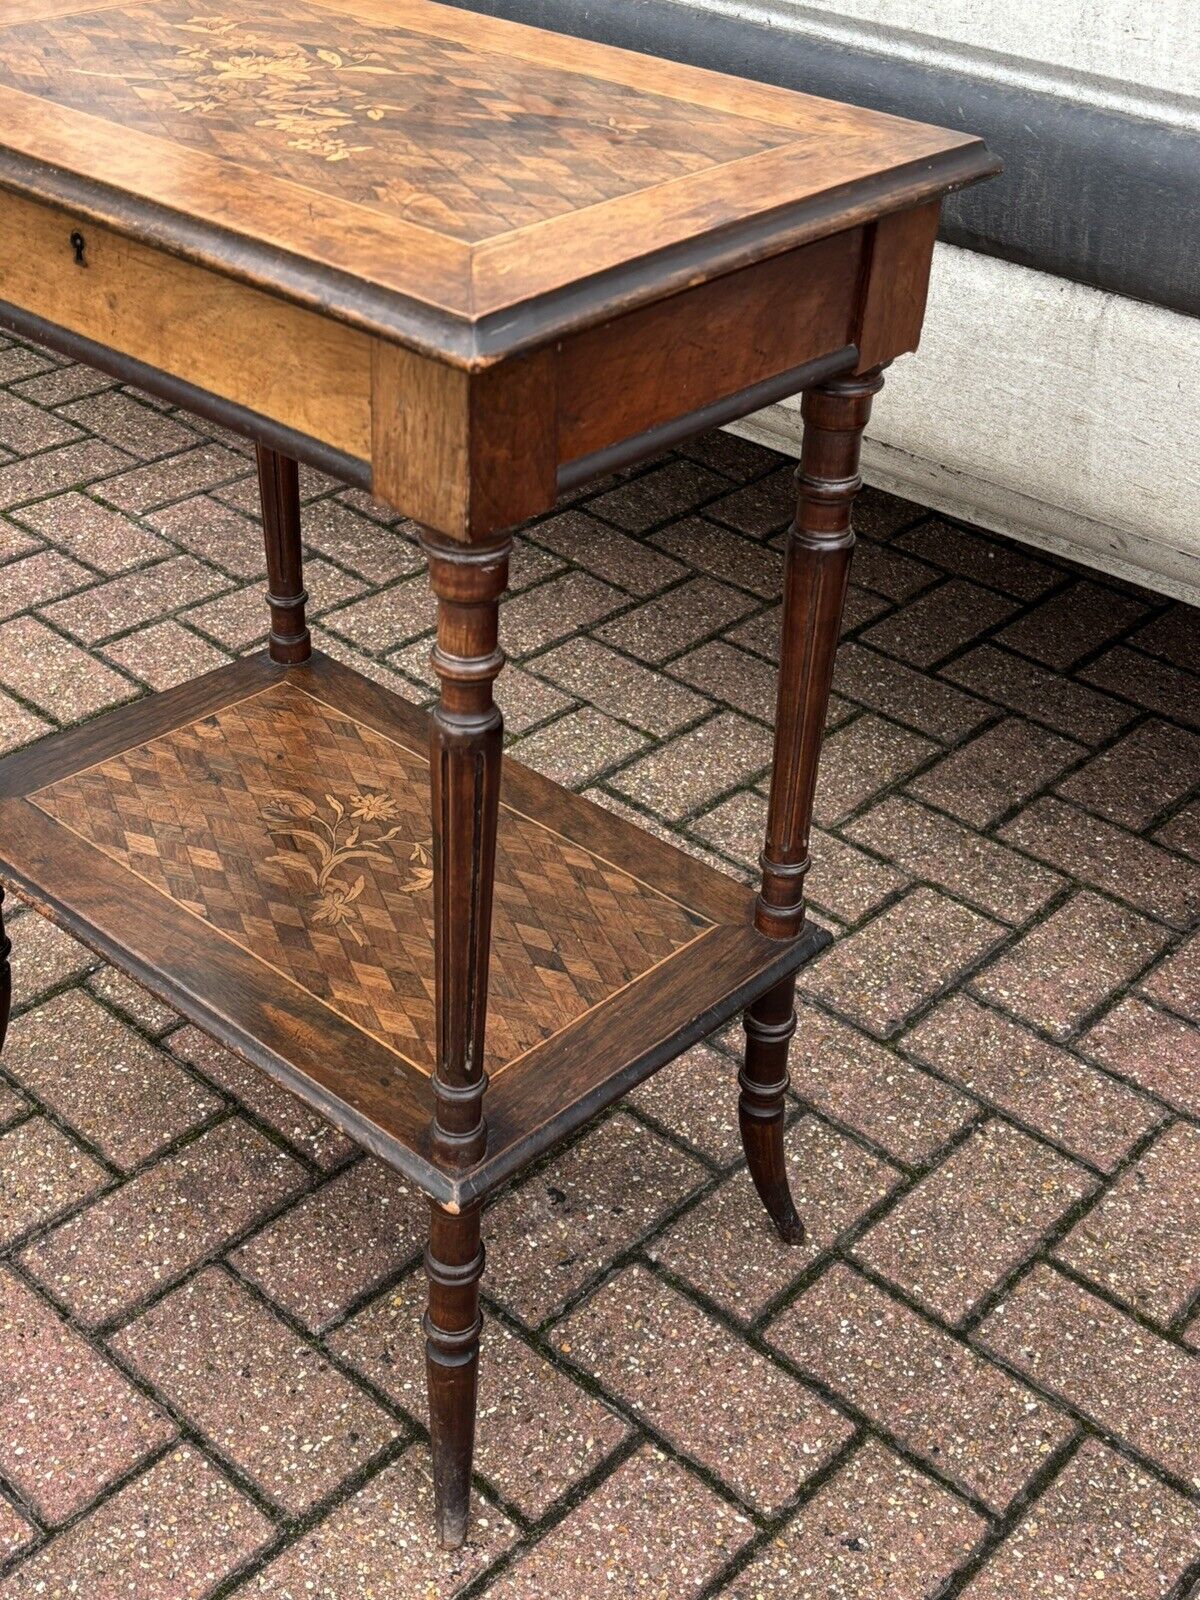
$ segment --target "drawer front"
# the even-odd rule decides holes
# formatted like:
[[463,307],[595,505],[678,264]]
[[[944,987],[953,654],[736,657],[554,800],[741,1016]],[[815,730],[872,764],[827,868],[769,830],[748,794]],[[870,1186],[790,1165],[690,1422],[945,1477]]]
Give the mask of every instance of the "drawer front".
[[853,343],[864,248],[864,230],[854,229],[756,264],[624,316],[564,341],[559,372],[559,458],[566,463],[699,409]]
[[358,459],[370,459],[371,341],[366,335],[250,287],[72,216],[68,211],[0,193],[0,300]]

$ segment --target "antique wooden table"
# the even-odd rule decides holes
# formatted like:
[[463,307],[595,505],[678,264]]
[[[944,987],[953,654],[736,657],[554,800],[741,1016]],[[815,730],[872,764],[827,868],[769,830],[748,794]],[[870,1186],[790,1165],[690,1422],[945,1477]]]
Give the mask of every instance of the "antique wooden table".
[[[817,761],[850,552],[859,442],[884,365],[917,345],[941,197],[997,167],[976,139],[413,0],[264,0],[220,14],[186,0],[4,0],[0,35],[0,323],[252,437],[258,443],[272,619],[268,651],[39,743],[0,762],[0,866],[23,896],[415,1181],[431,1199],[426,1330],[438,1535],[452,1545],[466,1532],[478,1358],[481,1202],[499,1183],[738,1010],[748,1007],[739,1118],[752,1177],[785,1242],[803,1236],[785,1181],[782,1133],[795,971],[824,941],[804,915],[803,886]],[[759,895],[501,756],[498,619],[513,524],[552,508],[561,490],[802,389],[806,427],[797,517],[786,560],[784,637],[768,826]],[[309,647],[301,572],[298,460],[362,486],[421,524],[437,606],[438,702],[430,718]],[[0,931],[3,1023],[8,1014],[8,946]]]

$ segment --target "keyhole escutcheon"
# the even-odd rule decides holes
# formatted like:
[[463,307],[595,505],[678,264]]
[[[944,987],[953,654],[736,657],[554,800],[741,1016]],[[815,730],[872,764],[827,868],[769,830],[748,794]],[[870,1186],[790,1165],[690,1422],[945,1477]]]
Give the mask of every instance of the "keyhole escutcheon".
[[70,237],[70,244],[74,254],[75,263],[80,266],[86,266],[85,255],[86,242],[81,232],[75,230]]

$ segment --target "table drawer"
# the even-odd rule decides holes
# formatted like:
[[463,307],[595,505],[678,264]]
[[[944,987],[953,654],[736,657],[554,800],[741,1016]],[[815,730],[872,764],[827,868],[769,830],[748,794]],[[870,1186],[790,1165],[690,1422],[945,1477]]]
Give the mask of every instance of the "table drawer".
[[168,253],[139,244],[62,209],[0,193],[0,300],[358,459],[370,459],[371,341],[365,334]]

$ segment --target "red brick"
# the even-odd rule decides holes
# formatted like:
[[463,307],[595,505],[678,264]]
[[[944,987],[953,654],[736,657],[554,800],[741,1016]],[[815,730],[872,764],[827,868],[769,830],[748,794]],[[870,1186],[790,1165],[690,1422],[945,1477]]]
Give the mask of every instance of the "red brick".
[[975,904],[986,913],[1009,923],[1021,923],[1037,911],[1064,885],[1060,874],[1035,866],[1025,858],[939,814],[896,795],[845,825],[844,831],[851,838],[889,858],[911,876],[926,879]]
[[976,1341],[1028,1375],[1041,1389],[1058,1396],[1142,1455],[1195,1487],[1200,1487],[1200,1440],[1194,1424],[1200,1400],[1200,1358],[1145,1330],[1140,1324],[1047,1266],[1037,1266],[990,1315],[976,1332]]
[[839,728],[827,739],[822,753],[814,815],[822,825],[829,827],[884,788],[903,779],[938,749],[932,741],[868,713]]
[[960,1322],[1032,1252],[1069,1209],[1093,1190],[1095,1182],[1079,1166],[1009,1125],[993,1120],[978,1130],[888,1211],[855,1246],[854,1256],[951,1324]]
[[96,967],[97,957],[46,917],[23,911],[19,916],[6,916],[6,925],[12,941],[13,1006],[22,1008],[48,990],[80,977]]
[[1167,1486],[1141,1471],[1096,1440],[1087,1440],[963,1594],[966,1600],[1012,1600],[1015,1595],[1069,1595],[1072,1600],[1161,1600],[1200,1554],[1200,1512]]
[[894,601],[904,601],[939,579],[940,575],[936,567],[903,553],[904,549],[914,549],[905,536],[890,546],[861,540],[856,544],[852,560],[852,570],[855,582]]
[[863,642],[899,657],[913,666],[928,669],[956,649],[1010,617],[1016,608],[1014,603],[990,590],[957,578],[952,578],[938,588],[928,592],[870,628],[862,636]]
[[1143,991],[1155,1000],[1193,1022],[1200,1023],[1200,934],[1194,934],[1188,941],[1155,967],[1142,984]]
[[104,657],[154,690],[159,691],[193,679],[226,663],[229,656],[172,619],[140,629],[109,644],[102,653]]
[[1083,670],[1081,676],[1088,682],[1118,694],[1164,716],[1173,718],[1191,727],[1200,727],[1200,698],[1196,694],[1196,676],[1122,646],[1117,645]]
[[687,575],[687,568],[639,540],[630,537],[578,510],[569,510],[536,525],[529,534],[537,543],[583,567],[602,580],[642,597],[656,593],[672,582]]
[[629,531],[642,532],[661,520],[692,508],[728,487],[727,481],[692,462],[671,461],[641,474],[590,501],[588,509]]
[[1200,864],[1194,865],[1129,832],[1049,796],[1034,803],[1000,830],[1000,836],[1076,879],[1104,891],[1153,916],[1179,927],[1188,927],[1200,914]]
[[1200,641],[1195,608],[1185,603],[1176,603],[1171,608],[1139,629],[1131,636],[1130,643],[1147,652],[1164,657],[1180,667],[1200,672]]
[[143,461],[147,461],[195,446],[198,438],[194,432],[121,391],[111,391],[97,396],[79,400],[63,408],[61,415]]
[[676,821],[734,787],[752,780],[771,760],[771,736],[764,728],[728,711],[679,736],[638,759],[608,781],[613,788],[669,820]]
[[931,889],[918,887],[853,933],[845,937],[801,972],[800,986],[883,1039],[897,1032],[914,1010],[936,997],[1002,937],[1004,929]]
[[0,1138],[0,1244],[8,1244],[34,1228],[43,1226],[73,1208],[108,1182],[108,1174],[83,1149],[42,1116],[25,1121]]
[[717,526],[697,516],[674,522],[654,537],[655,545],[677,558],[719,580],[747,589],[765,599],[777,599],[782,587],[783,559],[780,553],[758,541]]
[[1136,714],[1123,702],[1045,667],[985,642],[941,668],[941,676],[1085,744],[1096,744],[1112,736]]
[[703,1042],[685,1053],[632,1091],[625,1103],[647,1114],[712,1160],[727,1165],[742,1153],[737,1116],[737,1063]]
[[[0,597],[0,618],[6,618],[37,606],[44,606],[65,594],[85,588],[95,581],[95,575],[68,558],[54,551],[42,551],[5,564],[3,593]],[[80,603],[86,603],[81,596]]]
[[487,1290],[528,1324],[540,1323],[591,1278],[607,1259],[630,1246],[706,1179],[707,1173],[697,1160],[680,1152],[624,1114],[616,1114],[496,1203],[486,1220],[489,1254],[486,1282]]
[[1147,607],[1109,587],[1086,579],[1082,579],[1045,601],[1005,628],[997,635],[1001,642],[1054,668],[1065,669],[1110,640],[1147,614]]
[[356,1149],[355,1143],[265,1073],[249,1065],[194,1026],[185,1026],[172,1033],[167,1043],[172,1054],[198,1070],[217,1087],[233,1097],[321,1168],[328,1171],[343,1163]]
[[683,1468],[646,1446],[618,1468],[599,1488],[485,1591],[486,1600],[546,1600],[563,1594],[581,1600],[697,1599],[752,1533],[750,1523]]
[[1192,1024],[1152,1006],[1136,996],[1127,996],[1084,1034],[1077,1048],[1110,1070],[1136,1082],[1171,1105],[1194,1116],[1200,1116],[1200,1034]]
[[148,1311],[113,1340],[113,1349],[271,1500],[292,1516],[302,1516],[403,1431],[388,1414],[225,1273],[210,1267]]
[[33,617],[23,617],[0,626],[0,680],[37,707],[64,722],[81,718],[133,697],[137,691],[132,683]]
[[101,1600],[201,1600],[267,1542],[274,1531],[267,1519],[191,1446],[183,1445],[37,1552],[0,1583],[0,1600],[45,1600],[49,1597],[75,1595]]
[[648,742],[644,736],[589,706],[585,706],[532,733],[518,743],[513,751],[514,759],[565,787],[580,788],[606,770],[643,750]]
[[321,499],[306,509],[303,521],[304,543],[311,549],[377,586],[399,576],[420,571],[424,565],[421,554],[414,542],[397,534],[382,539],[375,524],[335,500]]
[[978,828],[984,828],[1059,774],[1083,752],[1083,747],[1031,722],[1009,717],[953,752],[908,784],[912,793]]
[[58,415],[44,410],[12,394],[0,390],[0,444],[20,455],[26,455],[78,440],[81,436],[79,430]]
[[922,556],[925,560],[984,586],[1010,594],[1023,601],[1033,600],[1062,581],[1062,570],[1034,557],[1027,550],[1008,541],[990,537],[976,530],[961,529],[941,518],[935,517],[895,539],[895,546]]
[[872,1439],[806,1504],[794,1521],[769,1541],[749,1565],[721,1592],[722,1600],[863,1600],[869,1595],[886,1596],[886,1600],[929,1600],[978,1543],[988,1524],[953,1495]]
[[910,1450],[935,1466],[939,1472],[998,1511],[1003,1509],[1073,1431],[1072,1423],[1023,1385],[844,1266],[835,1266],[767,1329],[768,1339],[803,1369],[837,1391]]
[[659,599],[652,599],[595,629],[597,638],[651,664],[659,664],[715,633],[755,609],[755,602],[746,594],[703,577],[690,580]]
[[[261,524],[239,514],[210,496],[198,495],[153,514],[145,520],[174,544],[242,579],[265,576],[265,555]],[[304,530],[305,544],[312,544],[311,517],[305,517]],[[377,538],[382,553],[387,547]]]
[[[475,1469],[534,1521],[581,1478],[596,1469],[629,1433],[628,1424],[489,1315],[484,1316]],[[420,1270],[362,1310],[329,1338],[330,1347],[406,1410],[428,1424],[424,1338],[421,1323],[427,1300],[426,1275]]]
[[856,1031],[808,1007],[800,1007],[790,1058],[793,1091],[820,1111],[865,1136],[896,1159],[911,1165],[922,1164],[978,1114],[975,1102],[949,1088]]
[[[671,663],[670,672],[704,693],[762,721],[773,722],[776,710],[778,679],[777,669],[770,663],[726,641],[716,640],[703,645]],[[660,677],[660,681],[669,686],[671,680]]]
[[904,1041],[905,1050],[982,1099],[1023,1122],[1075,1155],[1107,1171],[1116,1166],[1135,1143],[1161,1121],[1165,1113],[1149,1100],[964,994],[950,997],[917,1024]]
[[6,754],[51,731],[51,725],[42,718],[22,706],[9,695],[0,691],[0,753]]
[[509,598],[502,606],[500,626],[506,649],[516,658],[600,620],[628,602],[628,597],[620,591],[582,572],[570,572],[528,591]]
[[610,1280],[553,1330],[553,1346],[621,1399],[683,1453],[712,1472],[757,1509],[768,1513],[778,1510],[853,1432],[851,1424],[839,1413],[641,1267],[635,1265]]
[[128,1313],[142,1297],[173,1282],[195,1264],[223,1246],[302,1186],[306,1176],[298,1163],[236,1118],[212,1129],[176,1153],[143,1170],[121,1188],[105,1196],[24,1252],[21,1263],[87,1326],[92,1327]]
[[651,1256],[737,1318],[751,1322],[838,1238],[885,1198],[901,1177],[896,1170],[813,1116],[805,1116],[785,1133],[791,1191],[809,1237],[802,1246],[783,1247],[744,1168],[693,1207],[648,1249]]
[[178,1025],[178,1014],[159,1000],[134,979],[112,967],[102,966],[87,980],[86,986],[89,992],[130,1019],[141,1031],[159,1037],[169,1028]]
[[1071,774],[1058,786],[1060,793],[1108,819],[1136,831],[1145,827],[1152,819],[1193,789],[1200,768],[1200,736],[1153,718],[1145,722]]
[[1122,984],[1131,980],[1168,939],[1165,931],[1138,915],[1083,889],[1028,933],[972,981],[973,990],[1062,1040],[1068,1038],[1083,1018]]
[[366,1484],[238,1591],[244,1600],[374,1600],[451,1600],[515,1540],[516,1531],[504,1516],[477,1495],[472,1498],[472,1516],[467,1545],[456,1551],[440,1551],[432,1534],[434,1512],[430,1464],[425,1451],[413,1449]]
[[153,464],[135,468],[116,477],[108,477],[99,492],[105,500],[125,511],[143,513],[195,494],[207,491],[236,477],[248,475],[252,465],[242,457],[215,444],[207,444]]
[[130,456],[97,441],[82,441],[25,459],[18,459],[0,467],[0,509],[8,510],[34,500],[41,500],[64,490],[75,490],[90,482],[120,471],[131,464]]
[[591,639],[576,638],[536,658],[531,669],[604,712],[663,737],[710,710],[709,700]]
[[65,1325],[10,1269],[0,1270],[0,1471],[47,1524],[59,1523],[83,1508],[112,1482],[129,1472],[142,1458],[171,1439],[175,1431],[169,1420],[105,1359]]
[[935,678],[931,678],[855,641],[846,641],[837,652],[833,681],[835,689],[846,697],[945,743],[958,741],[992,716],[992,708],[982,701]]
[[[796,495],[794,480],[794,466],[780,465],[775,471],[709,505],[705,510],[708,515],[715,516],[742,532],[758,538],[783,528],[790,523],[795,513]],[[856,518],[863,514],[856,506]]]
[[427,1209],[418,1192],[382,1163],[370,1157],[338,1175],[290,1209],[236,1251],[231,1259],[240,1272],[309,1329],[320,1330],[343,1314],[353,1302],[409,1260],[424,1242],[428,1221]]
[[17,520],[72,555],[107,574],[113,574],[172,553],[164,541],[132,519],[114,511],[74,490],[28,505],[15,515]]
[[1200,862],[1200,798],[1179,810],[1153,834],[1153,838],[1163,845],[1187,855]]
[[1164,1325],[1185,1310],[1200,1289],[1200,1218],[1194,1200],[1200,1185],[1200,1129],[1178,1123],[1163,1134],[1076,1225],[1056,1251],[1058,1258],[1143,1315]]
[[7,1562],[36,1538],[36,1529],[5,1500],[0,1497],[0,1564]]
[[125,1171],[137,1166],[219,1110],[222,1102],[195,1082],[193,1078],[83,993],[74,989],[21,1016],[13,1025],[6,1045],[5,1066],[30,1091]]

